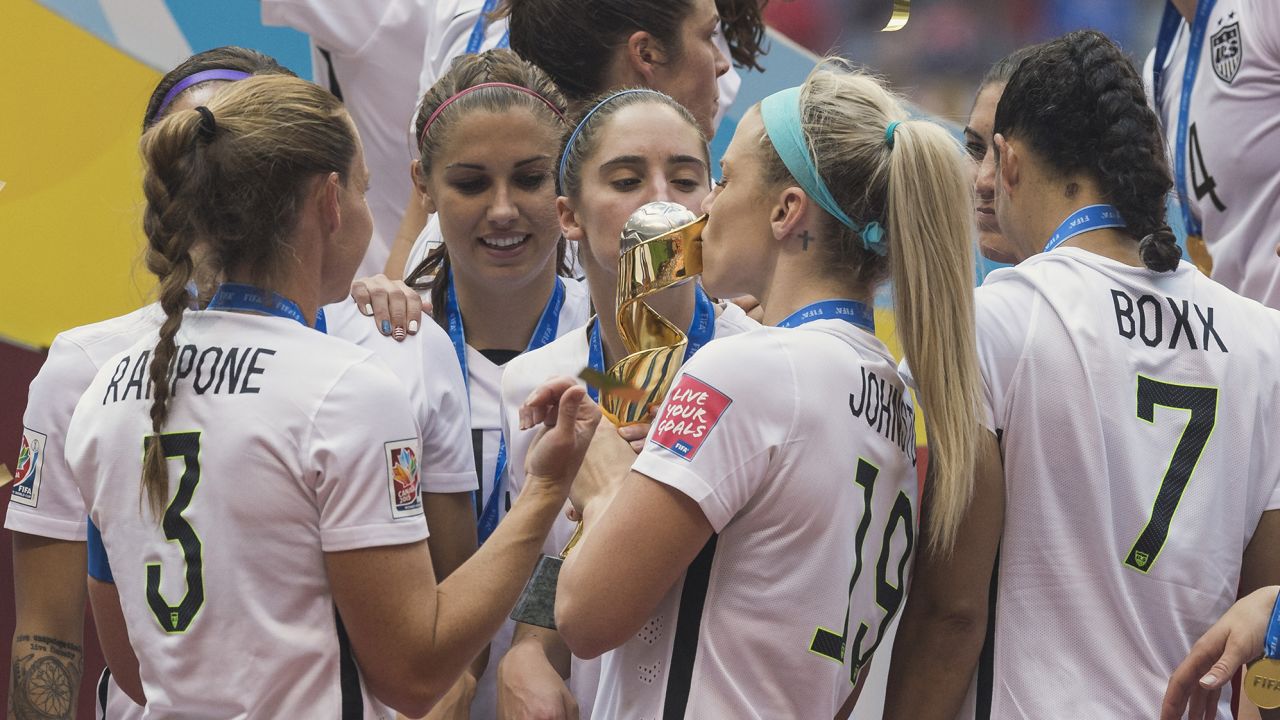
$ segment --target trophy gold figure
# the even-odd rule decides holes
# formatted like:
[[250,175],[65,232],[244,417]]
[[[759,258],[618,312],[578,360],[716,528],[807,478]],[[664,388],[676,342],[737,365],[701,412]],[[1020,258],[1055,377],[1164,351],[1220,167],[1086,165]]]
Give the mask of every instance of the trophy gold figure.
[[[653,409],[665,396],[683,362],[688,343],[687,334],[648,305],[644,298],[693,279],[702,269],[701,234],[707,217],[698,217],[684,206],[668,202],[651,202],[632,213],[622,232],[615,314],[618,329],[628,354],[604,373],[592,368],[585,369],[580,377],[599,389],[602,412],[617,426],[651,421]],[[554,629],[555,587],[564,558],[583,535],[581,522],[558,557],[543,555],[510,617],[519,622]]]

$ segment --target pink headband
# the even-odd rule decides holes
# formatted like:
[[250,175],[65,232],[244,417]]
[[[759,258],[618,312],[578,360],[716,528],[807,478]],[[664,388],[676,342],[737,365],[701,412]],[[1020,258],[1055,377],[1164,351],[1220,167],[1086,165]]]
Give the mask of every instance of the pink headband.
[[535,98],[543,103],[563,122],[567,122],[563,113],[548,99],[530,89],[510,83],[502,82],[485,82],[467,88],[453,95],[440,104],[437,108],[427,119],[419,139],[420,145],[424,140],[429,130],[441,113],[454,102],[467,95],[484,88],[499,87],[512,89]]

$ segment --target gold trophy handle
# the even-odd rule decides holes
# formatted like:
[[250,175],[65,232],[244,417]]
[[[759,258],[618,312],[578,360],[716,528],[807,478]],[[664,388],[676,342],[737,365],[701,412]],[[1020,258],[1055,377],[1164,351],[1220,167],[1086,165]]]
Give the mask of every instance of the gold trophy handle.
[[582,521],[578,521],[574,532],[562,550],[559,557],[563,558],[567,557],[568,553],[573,549],[580,540],[583,534],[584,530]]

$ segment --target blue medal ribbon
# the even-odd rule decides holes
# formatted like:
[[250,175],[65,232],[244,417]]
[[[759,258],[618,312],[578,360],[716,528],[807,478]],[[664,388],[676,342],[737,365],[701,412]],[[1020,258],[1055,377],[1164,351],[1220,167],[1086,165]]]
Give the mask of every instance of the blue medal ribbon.
[[835,299],[812,303],[801,308],[777,324],[780,328],[794,328],[810,322],[821,320],[840,320],[856,326],[874,335],[875,331],[874,314],[872,308],[864,303],[848,299]]
[[1069,240],[1081,234],[1094,230],[1108,228],[1122,228],[1127,227],[1118,209],[1108,204],[1095,204],[1079,209],[1073,213],[1060,224],[1045,246],[1044,252],[1050,252]]
[[[478,541],[482,545],[492,533],[498,524],[498,510],[507,458],[505,438],[501,436],[494,478],[489,496],[480,510],[478,521]],[[563,279],[557,277],[553,292],[539,319],[525,352],[545,346],[558,336],[559,317],[564,304],[566,293]],[[447,331],[460,364],[469,399],[470,395],[469,369],[466,357],[466,344],[464,326],[457,300],[455,284],[450,270],[445,307]]]
[[[218,288],[206,309],[211,310],[231,310],[250,311],[268,315],[293,319],[307,327],[311,327],[298,305],[291,300],[273,292],[245,284],[235,283],[223,283]],[[326,332],[327,326],[322,309],[318,309],[314,328],[322,333]]]
[[[688,339],[683,362],[687,362],[700,349],[714,338],[715,326],[715,304],[705,292],[700,285],[695,285],[695,303],[694,312],[690,327],[686,335]],[[590,368],[602,373],[606,372],[603,348],[598,317],[592,325],[589,337],[589,349],[588,364]],[[594,402],[599,402],[598,388],[588,386],[588,394]]]
[[[484,40],[488,26],[488,16],[496,8],[498,0],[486,0],[471,33],[465,54],[475,54],[479,52]],[[509,28],[503,35],[496,46],[498,48],[505,48],[509,46]]]
[[1271,618],[1266,631],[1264,642],[1264,657],[1272,659],[1280,659],[1280,596],[1278,596],[1272,612]]
[[[1186,163],[1190,102],[1200,62],[1209,19],[1217,0],[1198,0],[1195,17],[1190,29],[1188,52],[1183,74],[1175,136],[1174,153],[1175,185],[1187,235],[1202,235],[1202,225],[1191,211],[1189,199],[1185,194],[1186,180]],[[1164,10],[1153,63],[1153,95],[1157,108],[1161,108],[1165,81],[1165,66],[1173,46],[1174,39],[1184,20],[1172,2],[1168,2]]]

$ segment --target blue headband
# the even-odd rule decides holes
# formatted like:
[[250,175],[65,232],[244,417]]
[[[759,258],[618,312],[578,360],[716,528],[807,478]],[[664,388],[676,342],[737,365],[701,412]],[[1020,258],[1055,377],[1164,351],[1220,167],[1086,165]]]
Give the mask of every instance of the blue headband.
[[770,95],[761,102],[761,113],[766,133],[783,163],[803,191],[842,224],[862,236],[863,246],[879,255],[887,254],[883,229],[877,221],[862,225],[851,219],[837,203],[818,171],[802,130],[800,97],[801,87],[797,86]]
[[251,77],[250,73],[228,69],[211,69],[191,74],[172,87],[158,106],[153,119],[163,114],[171,102],[180,94],[187,89],[199,83],[217,80],[233,82]]
[[566,192],[566,174],[568,159],[573,146],[593,115],[607,104],[620,97],[631,94],[644,93],[651,93],[657,95],[664,95],[656,90],[641,88],[627,89],[616,92],[604,98],[588,111],[574,129],[566,144],[560,160],[558,178],[561,192]]

